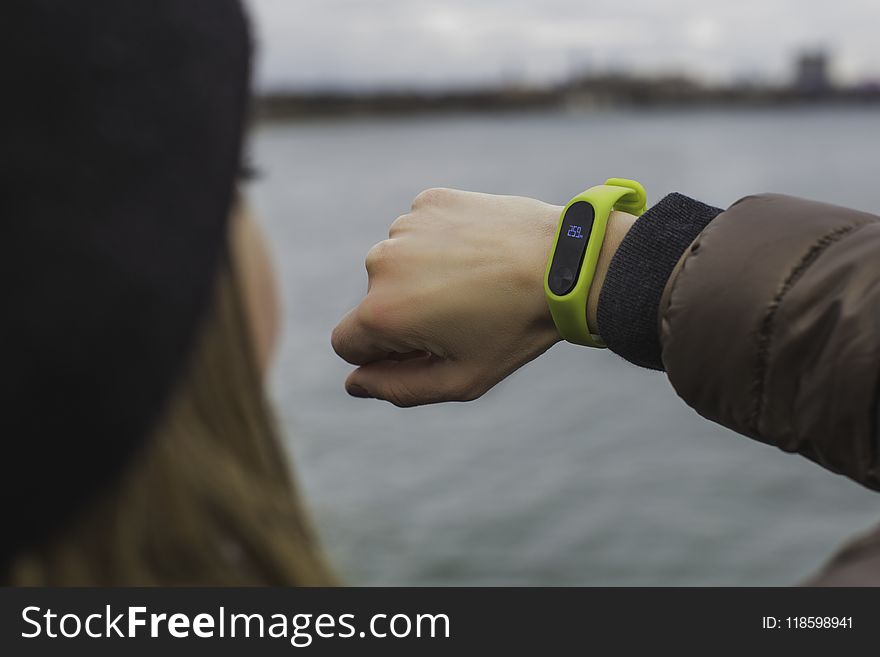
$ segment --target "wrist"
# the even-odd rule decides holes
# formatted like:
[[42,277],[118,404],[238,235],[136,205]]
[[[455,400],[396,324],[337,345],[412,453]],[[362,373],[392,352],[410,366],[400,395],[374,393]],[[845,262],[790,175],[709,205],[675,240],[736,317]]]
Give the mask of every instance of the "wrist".
[[589,325],[588,307],[596,316],[598,304],[590,295],[598,297],[608,273],[616,260],[614,253],[618,244],[626,244],[624,237],[632,223],[614,211],[640,216],[646,209],[646,192],[640,182],[622,178],[609,178],[605,183],[591,187],[573,197],[565,207],[559,221],[551,257],[546,265],[545,296],[552,316],[562,338],[572,343],[595,348],[605,348],[606,344],[599,332]]
[[625,238],[614,250],[613,259],[605,268],[605,278],[600,294],[592,298],[598,303],[598,311],[594,311],[604,342],[615,353],[637,365],[658,370],[663,370],[658,320],[661,298],[678,262],[696,237],[722,211],[679,194],[672,193],[663,198],[632,225]]
[[590,329],[594,334],[599,334],[597,316],[599,299],[611,261],[618,248],[638,218],[628,213],[614,210],[609,216],[604,240],[600,252],[595,273],[590,288],[587,299],[587,322]]
[[[618,248],[637,219],[634,215],[614,210],[609,216],[606,232],[587,300],[587,319],[589,327],[598,335],[597,320],[597,313],[599,297],[611,262]],[[535,321],[536,330],[543,338],[548,348],[563,339],[562,338],[550,312],[549,306],[543,296],[543,281],[544,271],[542,266],[537,272],[536,284],[542,291],[542,303]],[[562,206],[548,206],[538,218],[542,236],[542,253],[544,264],[550,255]]]
[[536,218],[536,223],[540,236],[540,259],[536,259],[529,272],[530,286],[536,290],[541,301],[535,308],[535,316],[534,323],[536,335],[544,347],[548,349],[562,339],[551,313],[544,292],[544,281],[546,264],[551,255],[560,215],[563,210],[564,206],[546,204]]

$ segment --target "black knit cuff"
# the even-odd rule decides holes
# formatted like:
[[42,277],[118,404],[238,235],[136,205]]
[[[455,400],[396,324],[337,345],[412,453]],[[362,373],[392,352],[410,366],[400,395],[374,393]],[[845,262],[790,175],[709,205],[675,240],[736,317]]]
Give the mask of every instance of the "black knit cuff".
[[636,365],[657,370],[663,370],[658,327],[658,308],[665,286],[680,257],[698,235],[722,210],[699,202],[677,193],[667,196],[637,220],[622,242],[612,260],[599,299],[597,320],[600,335],[611,350]]

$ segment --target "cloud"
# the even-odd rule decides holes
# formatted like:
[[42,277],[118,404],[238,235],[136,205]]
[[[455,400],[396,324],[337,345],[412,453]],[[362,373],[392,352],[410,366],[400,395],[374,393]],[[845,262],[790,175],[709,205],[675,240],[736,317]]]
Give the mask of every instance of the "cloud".
[[452,84],[479,84],[504,79],[553,80],[570,74],[574,69],[633,68],[645,71],[681,69],[712,79],[746,75],[778,78],[787,75],[793,53],[805,47],[821,46],[831,49],[845,78],[880,76],[880,49],[874,27],[880,24],[880,4],[874,0],[837,0],[831,13],[823,5],[794,0],[738,0],[630,0],[617,6],[613,3],[576,0],[264,0],[247,0],[256,24],[260,41],[259,84],[274,87],[396,86],[432,86]]

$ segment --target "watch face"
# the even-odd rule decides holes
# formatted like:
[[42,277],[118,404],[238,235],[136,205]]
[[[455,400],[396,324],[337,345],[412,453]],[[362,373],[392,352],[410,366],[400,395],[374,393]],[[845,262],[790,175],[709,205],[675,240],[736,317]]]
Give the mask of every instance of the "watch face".
[[578,279],[594,222],[595,212],[593,206],[585,201],[578,201],[570,206],[564,215],[554,254],[551,263],[548,279],[548,286],[551,292],[558,296],[563,296],[571,292]]

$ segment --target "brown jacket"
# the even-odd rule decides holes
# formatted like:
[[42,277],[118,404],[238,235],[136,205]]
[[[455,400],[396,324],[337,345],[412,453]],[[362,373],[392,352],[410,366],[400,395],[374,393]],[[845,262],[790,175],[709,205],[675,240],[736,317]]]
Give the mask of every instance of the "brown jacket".
[[[873,490],[880,490],[878,443],[880,380],[880,216],[785,196],[768,194],[748,197],[707,221],[674,265],[655,307],[659,359],[677,393],[702,416],[754,439],[802,455]],[[845,547],[809,584],[822,585],[880,585],[880,530]]]

